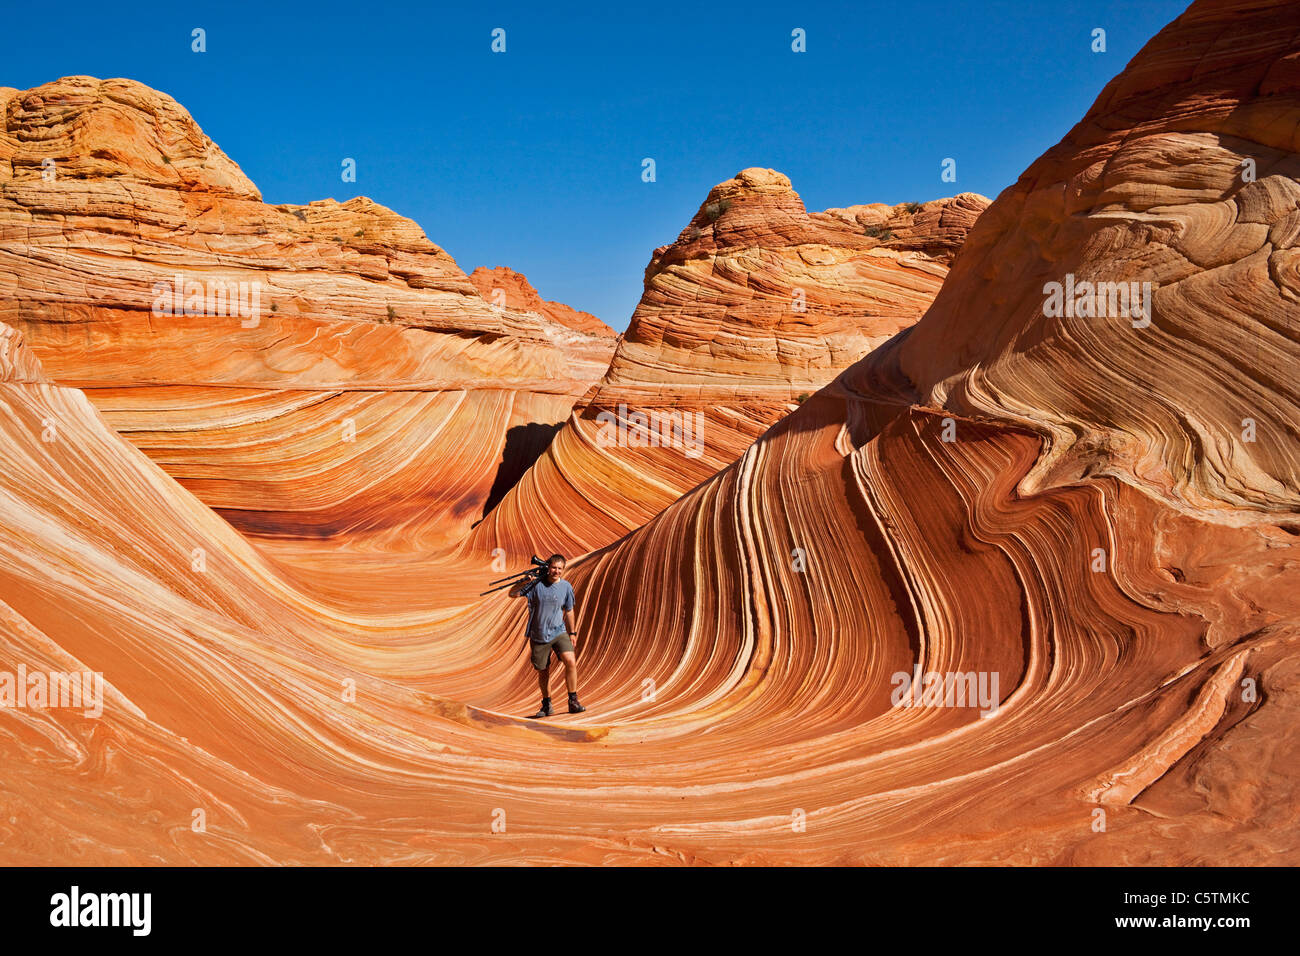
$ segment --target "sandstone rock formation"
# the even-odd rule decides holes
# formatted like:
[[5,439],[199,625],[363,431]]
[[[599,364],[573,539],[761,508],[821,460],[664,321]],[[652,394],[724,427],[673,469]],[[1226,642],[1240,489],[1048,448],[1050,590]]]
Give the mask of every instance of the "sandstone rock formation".
[[[584,714],[528,722],[537,689],[520,640],[521,607],[474,594],[498,572],[469,557],[364,554],[287,573],[111,429],[78,389],[49,384],[15,331],[0,328],[0,669],[95,670],[106,677],[103,715],[47,706],[0,709],[0,861],[11,864],[370,863],[1297,864],[1300,668],[1296,415],[1297,320],[1300,2],[1200,0],[1144,48],[1074,128],[978,220],[927,315],[837,376],[724,467],[635,531],[569,567],[578,597]],[[1151,282],[1150,315],[1055,313],[1053,283]],[[973,675],[960,703],[936,698],[930,675]],[[905,699],[897,675],[926,687]],[[206,811],[206,832],[190,828],[196,806]]]
[[69,77],[30,91],[0,90],[0,319],[21,330],[55,382],[83,387],[113,423],[183,483],[245,531],[297,535],[371,534],[385,546],[425,547],[477,519],[500,469],[527,465],[509,460],[514,437],[541,423],[561,423],[574,401],[607,367],[612,340],[557,324],[551,317],[489,306],[448,254],[427,239],[416,224],[365,198],[272,206],[173,99],[132,81]]
[[674,244],[657,249],[646,271],[645,292],[602,380],[578,405],[544,454],[478,528],[466,547],[503,548],[514,554],[560,550],[573,555],[603,546],[644,523],[670,503],[738,457],[756,437],[854,361],[919,318],[939,288],[955,250],[988,201],[970,192],[953,198],[891,207],[879,204],[808,214],[787,177],[773,170],[753,168],[715,186]]
[[595,316],[587,312],[573,309],[562,303],[543,300],[525,276],[507,267],[501,266],[492,268],[478,267],[468,277],[484,299],[490,303],[515,311],[539,314],[562,326],[602,338],[614,339],[618,336],[615,331]]
[[[1290,835],[1300,806],[1293,737],[1300,683],[1299,447],[1295,429],[1300,388],[1300,188],[1298,4],[1198,2],[1147,46],[1071,132],[1000,196],[975,226],[926,317],[843,374],[755,443],[739,461],[568,575],[587,596],[588,676],[610,700],[617,731],[722,741],[763,739],[762,767],[726,778],[756,798],[744,814],[720,790],[695,819],[665,827],[685,853],[706,846],[726,860],[835,859],[860,862],[1295,863],[1300,853]],[[1000,679],[989,706],[946,697],[955,675]],[[1129,309],[1078,307],[1103,282],[1138,284]],[[808,811],[806,833],[788,832],[792,805]],[[817,781],[816,811],[791,793]],[[656,690],[649,704],[629,677],[632,671]],[[1069,310],[1052,301],[1063,286],[1076,292]],[[913,707],[899,695],[921,676]]]

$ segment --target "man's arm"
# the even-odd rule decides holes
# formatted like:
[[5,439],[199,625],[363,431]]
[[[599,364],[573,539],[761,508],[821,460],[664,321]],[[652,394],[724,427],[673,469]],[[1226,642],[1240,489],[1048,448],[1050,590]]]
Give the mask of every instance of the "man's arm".
[[570,593],[567,607],[564,608],[563,616],[569,636],[572,638],[577,638],[577,630],[574,610],[575,604],[574,593],[570,585]]
[[516,584],[507,592],[509,597],[515,597],[519,596],[529,587],[535,583],[536,579],[530,578],[522,580]]

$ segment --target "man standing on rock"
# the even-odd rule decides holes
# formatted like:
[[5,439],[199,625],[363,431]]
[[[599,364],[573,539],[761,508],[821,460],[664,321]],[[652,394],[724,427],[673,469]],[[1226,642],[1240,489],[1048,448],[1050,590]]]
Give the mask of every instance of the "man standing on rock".
[[577,638],[574,614],[575,594],[571,585],[563,579],[566,560],[561,554],[553,554],[548,560],[545,572],[539,578],[518,583],[508,591],[509,597],[526,596],[529,604],[529,615],[526,633],[531,645],[533,666],[538,672],[538,679],[543,698],[541,709],[531,716],[535,718],[552,716],[551,699],[549,695],[549,665],[553,650],[564,664],[570,714],[586,711],[577,697],[577,672],[573,641]]

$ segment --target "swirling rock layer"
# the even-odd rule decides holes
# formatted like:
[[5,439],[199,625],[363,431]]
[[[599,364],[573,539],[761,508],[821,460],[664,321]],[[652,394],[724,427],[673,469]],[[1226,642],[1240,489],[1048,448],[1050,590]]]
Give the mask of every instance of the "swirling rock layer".
[[468,545],[526,554],[535,551],[582,553],[605,545],[640,526],[684,493],[736,459],[761,433],[849,365],[920,317],[943,281],[953,254],[988,201],[974,194],[892,207],[879,204],[809,214],[784,174],[754,167],[715,187],[674,244],[657,249],[646,271],[645,292],[605,376],[574,410],[543,455],[487,517]]
[[[101,670],[108,684],[100,718],[59,707],[0,709],[0,858],[9,863],[400,863],[1297,864],[1300,652],[1295,443],[1286,444],[1300,330],[1292,288],[1297,236],[1283,171],[1298,159],[1300,3],[1198,2],[1141,51],[1074,130],[979,219],[932,308],[918,324],[845,370],[723,468],[631,533],[569,567],[578,596],[584,714],[534,722],[519,718],[536,704],[518,602],[474,596],[497,572],[469,548],[460,557],[363,553],[280,566],[114,432],[79,390],[49,384],[15,332],[0,331],[0,669]],[[1162,285],[1148,326],[1118,316],[1049,315],[1044,288],[1064,263],[1088,282],[1118,274]],[[897,697],[898,675],[973,674],[976,702],[934,696]],[[1251,183],[1222,178],[1224,165],[1253,156],[1262,174]],[[1248,396],[1256,430],[1228,429]],[[1121,156],[1140,145],[1149,161],[1125,167]]]
[[590,313],[573,309],[562,303],[543,300],[525,276],[507,267],[478,267],[468,278],[488,303],[518,311],[537,313],[562,326],[602,338],[615,339],[617,335],[612,328]]
[[22,331],[54,382],[83,387],[114,424],[175,476],[243,530],[280,535],[378,535],[382,546],[422,547],[463,529],[480,516],[500,472],[528,464],[511,459],[518,432],[561,422],[571,405],[607,367],[613,339],[557,324],[551,316],[490,306],[446,252],[428,240],[416,224],[365,198],[272,207],[173,99],[132,81],[70,77],[30,91],[0,90],[0,318]]
[[[1029,480],[1031,489],[1075,475],[1115,472],[1175,506],[1209,509],[1231,523],[1296,512],[1300,454],[1297,322],[1300,318],[1300,181],[1296,119],[1295,5],[1288,3],[1197,3],[1104,89],[1085,118],[1020,177],[977,224],[924,323],[875,367],[897,367],[912,394],[965,414],[997,416],[1048,431],[1053,443]],[[1072,310],[1050,300],[1053,286],[1077,290]],[[1124,286],[1141,294],[1142,307],[1122,311]],[[1105,303],[1082,293],[1106,285]]]

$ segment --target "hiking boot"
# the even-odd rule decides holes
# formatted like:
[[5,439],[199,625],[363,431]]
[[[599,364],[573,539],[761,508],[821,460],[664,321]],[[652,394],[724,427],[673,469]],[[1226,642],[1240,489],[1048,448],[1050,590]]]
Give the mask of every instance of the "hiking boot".
[[585,711],[587,709],[579,702],[576,691],[569,694],[568,701],[568,708],[570,713],[580,713]]
[[540,718],[552,716],[552,712],[551,699],[548,697],[544,697],[541,708],[538,712],[530,716],[533,718]]

